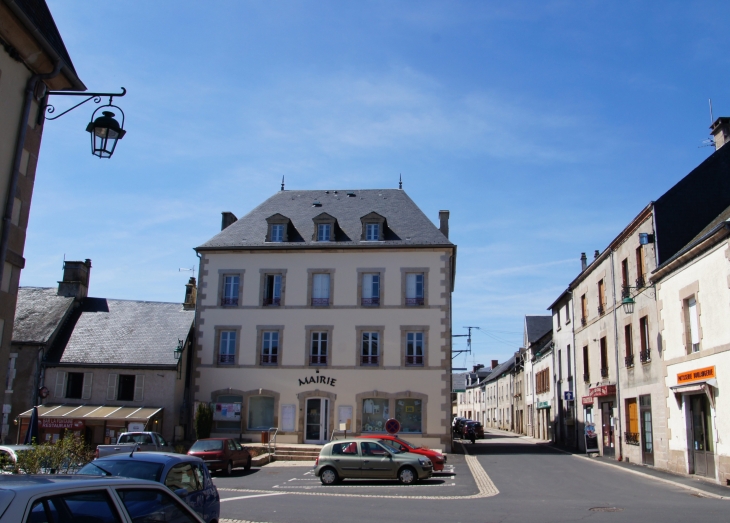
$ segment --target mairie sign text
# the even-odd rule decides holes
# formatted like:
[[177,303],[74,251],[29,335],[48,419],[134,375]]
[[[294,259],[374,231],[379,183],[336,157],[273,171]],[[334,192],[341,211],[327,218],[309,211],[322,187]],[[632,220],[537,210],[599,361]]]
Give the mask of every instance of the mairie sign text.
[[303,379],[298,379],[299,385],[300,386],[312,384],[320,384],[329,385],[333,387],[335,386],[337,379],[328,377],[321,375],[316,375],[314,376],[310,376]]

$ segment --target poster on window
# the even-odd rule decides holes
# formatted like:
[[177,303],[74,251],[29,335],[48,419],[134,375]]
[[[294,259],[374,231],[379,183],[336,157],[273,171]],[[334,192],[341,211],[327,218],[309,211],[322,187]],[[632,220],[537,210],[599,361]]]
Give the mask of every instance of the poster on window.
[[599,452],[598,439],[596,432],[595,424],[591,422],[585,422],[585,441],[586,453]]
[[288,405],[282,405],[282,431],[295,431],[295,422],[296,406],[292,404]]
[[216,421],[239,421],[241,414],[241,403],[215,403],[214,408],[213,419]]

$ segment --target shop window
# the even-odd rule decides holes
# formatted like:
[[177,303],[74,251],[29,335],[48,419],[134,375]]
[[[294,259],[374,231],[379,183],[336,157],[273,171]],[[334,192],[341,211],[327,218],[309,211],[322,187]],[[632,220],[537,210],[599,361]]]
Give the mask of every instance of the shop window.
[[386,421],[390,418],[389,403],[389,399],[377,398],[368,398],[363,400],[362,432],[385,432],[384,426]]
[[248,430],[267,430],[274,426],[274,398],[266,396],[253,396],[249,398],[248,423]]
[[213,406],[213,417],[215,424],[216,431],[231,432],[241,432],[241,407],[243,399],[241,395],[220,395],[216,397],[216,402]]
[[396,400],[395,417],[401,424],[401,432],[408,433],[418,433],[422,432],[422,401],[419,399],[404,399],[406,398]]

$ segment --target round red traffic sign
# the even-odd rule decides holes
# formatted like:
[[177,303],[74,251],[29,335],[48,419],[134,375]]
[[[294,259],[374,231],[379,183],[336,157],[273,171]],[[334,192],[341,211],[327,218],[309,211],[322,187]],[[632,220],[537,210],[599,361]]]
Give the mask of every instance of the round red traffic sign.
[[386,431],[390,434],[396,434],[400,431],[401,427],[401,425],[399,421],[395,419],[391,418],[386,421],[385,426]]

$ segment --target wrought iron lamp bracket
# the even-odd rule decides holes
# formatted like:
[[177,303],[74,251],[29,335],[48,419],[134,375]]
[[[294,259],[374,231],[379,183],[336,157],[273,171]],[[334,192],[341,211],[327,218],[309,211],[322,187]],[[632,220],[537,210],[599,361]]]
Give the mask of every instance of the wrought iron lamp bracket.
[[[623,289],[622,297],[629,297],[633,298],[645,292],[646,291],[651,298],[656,298],[656,287],[654,283],[650,285],[646,285],[642,287],[629,286],[625,286],[621,289]],[[632,295],[630,290],[634,290],[639,291]]]
[[[125,96],[127,91],[124,87],[121,87],[122,92],[118,93],[95,93],[72,91],[49,91],[47,95],[66,96],[86,96],[86,99],[59,114],[52,117],[46,117],[46,120],[55,120],[92,100],[97,104],[101,102],[102,97],[109,96],[109,102],[106,106],[112,106],[113,98]],[[50,104],[46,104],[44,109],[47,114],[51,114],[55,113],[55,107]]]

